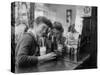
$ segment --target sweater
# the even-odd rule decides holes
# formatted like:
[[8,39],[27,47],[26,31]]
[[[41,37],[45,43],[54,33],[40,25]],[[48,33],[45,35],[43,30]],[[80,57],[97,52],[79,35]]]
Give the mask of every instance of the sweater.
[[23,68],[28,67],[32,67],[37,65],[38,61],[37,57],[39,54],[39,46],[33,34],[31,33],[24,33],[23,38],[22,36],[17,44],[15,52],[16,66],[21,67],[25,67]]

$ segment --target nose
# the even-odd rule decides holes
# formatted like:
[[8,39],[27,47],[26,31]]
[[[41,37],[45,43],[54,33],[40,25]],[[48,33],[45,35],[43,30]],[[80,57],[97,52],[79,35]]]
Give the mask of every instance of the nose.
[[45,31],[44,29],[43,34],[45,34],[46,30]]

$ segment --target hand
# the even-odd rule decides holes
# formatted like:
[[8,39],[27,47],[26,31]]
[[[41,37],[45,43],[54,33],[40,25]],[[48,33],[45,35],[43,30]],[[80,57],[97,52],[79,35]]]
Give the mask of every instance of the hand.
[[63,46],[64,45],[58,44],[58,51],[61,52],[62,52]]
[[58,46],[57,50],[54,50],[54,51],[57,56],[61,56],[63,51],[63,45],[62,44],[58,44]]
[[50,53],[46,54],[38,57],[38,59],[41,63],[41,61],[46,61],[51,60],[57,58],[55,56],[57,55],[53,52]]

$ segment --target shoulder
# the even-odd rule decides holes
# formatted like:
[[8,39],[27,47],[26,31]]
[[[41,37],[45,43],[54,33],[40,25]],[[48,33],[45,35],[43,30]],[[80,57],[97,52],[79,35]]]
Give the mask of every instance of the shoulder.
[[24,33],[22,39],[31,39],[33,37],[28,33]]
[[24,33],[22,39],[21,37],[20,41],[25,43],[28,42],[32,42],[34,40],[34,36],[29,33]]

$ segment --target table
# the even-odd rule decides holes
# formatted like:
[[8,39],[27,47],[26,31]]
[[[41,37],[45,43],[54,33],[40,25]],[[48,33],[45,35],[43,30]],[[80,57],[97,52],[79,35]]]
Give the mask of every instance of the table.
[[67,57],[68,58],[66,55],[64,58],[61,58],[57,60],[48,61],[43,63],[37,63],[39,64],[35,67],[28,68],[26,69],[22,69],[16,68],[16,73],[21,73],[34,72],[42,72],[55,71],[68,70],[73,70],[83,63],[84,61],[88,59],[90,55],[84,55],[86,56],[82,56],[85,58],[80,58],[82,59],[78,62],[77,63],[72,61],[68,61]]

